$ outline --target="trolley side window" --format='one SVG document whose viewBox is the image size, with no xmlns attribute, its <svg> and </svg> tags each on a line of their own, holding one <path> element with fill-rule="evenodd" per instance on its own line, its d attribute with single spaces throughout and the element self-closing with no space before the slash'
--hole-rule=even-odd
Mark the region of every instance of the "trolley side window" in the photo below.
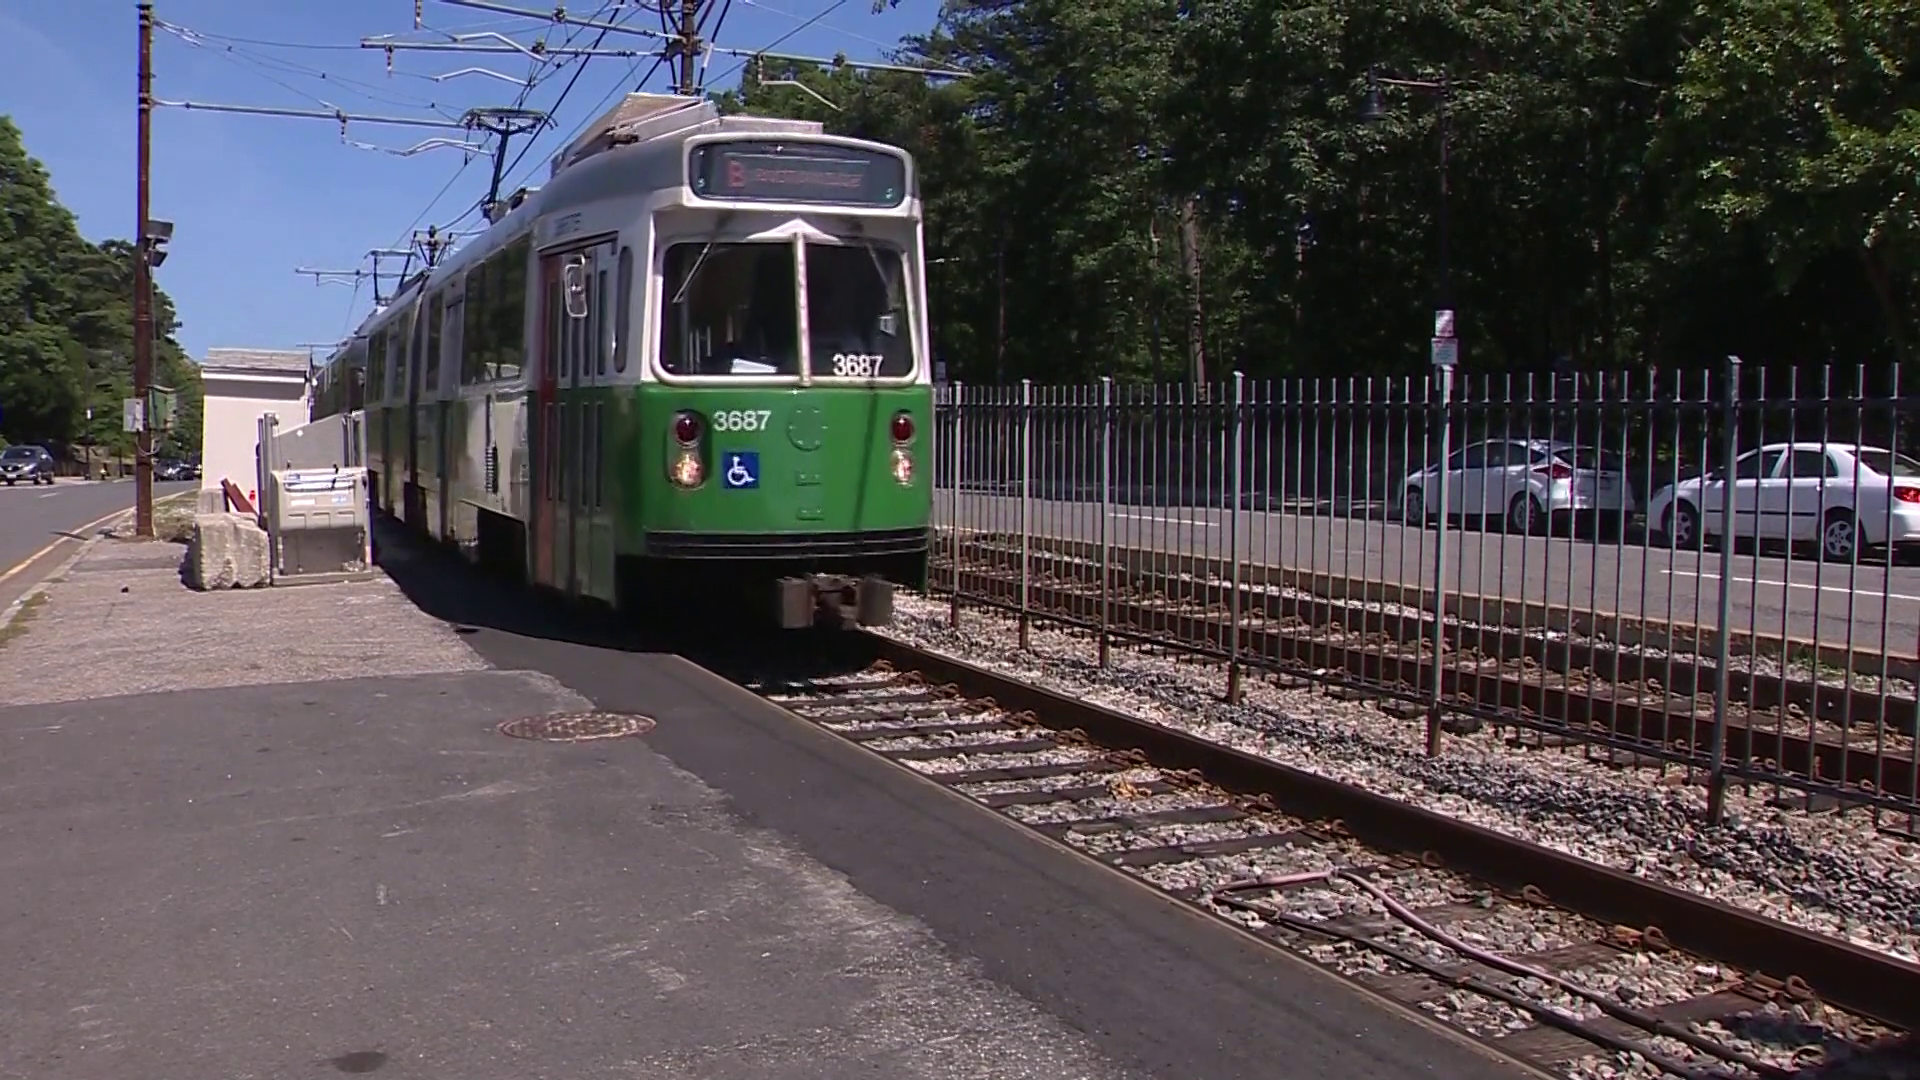
<svg viewBox="0 0 1920 1080">
<path fill-rule="evenodd" d="M 785 243 L 717 243 L 687 242 L 670 245 L 664 256 L 660 363 L 668 374 L 742 377 L 797 376 L 799 372 L 798 313 L 795 301 L 796 271 L 791 247 Z"/>
<path fill-rule="evenodd" d="M 901 378 L 913 374 L 914 360 L 905 294 L 903 259 L 895 249 L 868 244 L 816 245 L 807 248 L 807 308 L 811 371 L 815 377 L 860 378 Z"/>
</svg>

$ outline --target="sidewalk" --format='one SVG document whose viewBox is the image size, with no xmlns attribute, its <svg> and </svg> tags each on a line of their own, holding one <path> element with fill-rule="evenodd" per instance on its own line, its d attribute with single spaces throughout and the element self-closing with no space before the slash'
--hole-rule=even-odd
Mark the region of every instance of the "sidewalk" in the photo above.
<svg viewBox="0 0 1920 1080">
<path fill-rule="evenodd" d="M 589 707 L 548 676 L 487 666 L 454 629 L 417 611 L 385 577 L 362 583 L 196 594 L 178 582 L 179 545 L 107 540 L 88 545 L 0 650 L 0 971 L 0 1078 L 105 1080 L 203 1076 L 234 1080 L 377 1073 L 383 1078 L 793 1078 L 1115 1078 L 1136 1076 L 1106 1062 L 1080 1034 L 951 957 L 920 924 L 876 903 L 772 833 L 742 821 L 722 796 L 654 751 L 645 737 L 573 744 L 517 741 L 495 730 L 506 719 Z M 663 695 L 652 712 L 662 727 L 688 731 L 699 717 Z"/>
</svg>

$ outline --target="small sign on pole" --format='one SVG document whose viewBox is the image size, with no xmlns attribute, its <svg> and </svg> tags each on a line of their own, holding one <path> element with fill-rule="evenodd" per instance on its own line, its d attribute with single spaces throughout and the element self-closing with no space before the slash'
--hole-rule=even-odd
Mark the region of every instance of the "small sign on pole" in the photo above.
<svg viewBox="0 0 1920 1080">
<path fill-rule="evenodd" d="M 142 431 L 145 417 L 144 402 L 137 398 L 124 398 L 123 403 L 123 431 L 130 433 L 137 433 Z"/>
<path fill-rule="evenodd" d="M 1450 337 L 1434 337 L 1431 342 L 1431 364 L 1437 368 L 1452 368 L 1457 365 L 1459 348 L 1457 339 Z"/>
</svg>

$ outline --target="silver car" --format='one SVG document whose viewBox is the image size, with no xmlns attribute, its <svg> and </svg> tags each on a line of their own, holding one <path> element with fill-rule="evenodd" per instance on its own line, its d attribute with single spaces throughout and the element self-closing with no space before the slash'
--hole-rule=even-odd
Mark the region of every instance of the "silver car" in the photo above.
<svg viewBox="0 0 1920 1080">
<path fill-rule="evenodd" d="M 1498 439 L 1467 445 L 1448 458 L 1448 517 L 1499 518 L 1508 531 L 1534 533 L 1560 519 L 1592 517 L 1616 526 L 1636 509 L 1634 493 L 1617 456 L 1591 447 L 1550 440 Z M 1405 477 L 1403 521 L 1424 523 L 1434 519 L 1439 490 L 1439 467 L 1429 466 Z"/>
</svg>

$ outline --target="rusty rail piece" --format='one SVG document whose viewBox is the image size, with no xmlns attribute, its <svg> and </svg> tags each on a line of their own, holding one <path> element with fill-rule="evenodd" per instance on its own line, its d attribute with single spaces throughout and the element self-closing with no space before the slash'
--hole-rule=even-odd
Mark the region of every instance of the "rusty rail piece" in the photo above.
<svg viewBox="0 0 1920 1080">
<path fill-rule="evenodd" d="M 1532 654 L 1545 669 L 1569 672 L 1585 668 L 1615 684 L 1614 693 L 1594 694 L 1510 674 L 1442 666 L 1443 690 L 1453 710 L 1504 724 L 1611 745 L 1625 751 L 1681 763 L 1703 764 L 1714 726 L 1710 710 L 1696 695 L 1679 688 L 1628 689 L 1629 658 L 1605 648 L 1537 641 Z M 1849 800 L 1908 811 L 1916 794 L 1914 762 L 1907 756 L 1878 750 L 1868 738 L 1846 743 L 1832 737 L 1775 730 L 1755 715 L 1729 715 L 1726 748 L 1730 776 L 1792 787 L 1801 778 L 1816 792 L 1831 792 L 1838 782 L 1857 788 L 1842 795 Z M 1343 671 L 1345 681 L 1411 699 L 1428 683 L 1431 662 L 1419 639 L 1407 642 L 1408 654 L 1319 640 L 1276 627 L 1241 626 L 1239 655 L 1241 662 L 1284 672 Z M 1136 576 L 1116 583 L 1107 603 L 1106 625 L 1116 636 L 1163 641 L 1221 659 L 1228 633 L 1224 602 L 1213 596 L 1227 586 L 1195 581 L 1176 588 L 1172 579 Z M 1098 622 L 1100 599 L 1075 572 L 1064 572 L 1064 585 L 1029 578 L 1028 605 L 1034 615 L 1091 628 Z M 960 585 L 968 594 L 1009 610 L 1019 599 L 1019 583 L 1006 570 L 995 574 L 976 563 L 961 567 Z M 1156 609 L 1120 592 L 1143 584 L 1170 597 L 1207 605 L 1212 610 L 1200 614 Z M 1497 631 L 1452 634 L 1452 648 L 1477 647 L 1494 656 L 1502 655 Z M 1365 630 L 1379 632 L 1398 619 L 1415 635 L 1421 617 L 1367 612 Z M 1256 592 L 1252 610 L 1268 604 L 1286 614 L 1285 605 L 1300 602 Z M 935 586 L 954 588 L 951 565 L 935 565 L 931 576 Z M 1708 677 L 1695 665 L 1675 662 L 1674 677 L 1680 683 L 1690 665 L 1701 685 Z M 1665 662 L 1646 661 L 1639 679 L 1665 672 Z M 1735 673 L 1734 686 L 1743 712 L 1748 681 Z M 1612 680 L 1605 673 L 1612 660 L 1620 663 Z M 1842 697 L 1845 689 L 1820 687 Z M 1509 634 L 1504 647 L 1520 644 Z"/>
<path fill-rule="evenodd" d="M 221 489 L 227 509 L 253 517 L 258 515 L 256 510 L 244 492 L 230 479 L 222 478 Z"/>
<path fill-rule="evenodd" d="M 1627 613 L 1555 605 L 1544 602 L 1448 591 L 1445 612 L 1454 619 L 1513 630 L 1550 630 L 1617 639 L 1620 645 L 1702 656 L 1713 655 L 1718 636 L 1714 626 L 1651 619 Z M 1729 634 L 1730 652 L 1788 663 L 1817 664 L 1870 677 L 1888 676 L 1920 685 L 1920 656 L 1896 655 L 1879 649 L 1820 644 L 1811 639 L 1733 628 Z M 1392 604 L 1416 610 L 1432 609 L 1432 586 L 1371 580 L 1241 560 L 1238 580 L 1251 586 L 1295 589 L 1331 601 Z M 1108 555 L 1109 566 L 1135 574 L 1186 575 L 1223 581 L 1233 580 L 1230 561 L 1188 552 L 1111 546 Z M 1100 544 L 1092 540 L 1031 536 L 1026 543 L 1032 554 L 1099 560 Z M 964 544 L 1020 546 L 1018 535 L 986 530 L 961 530 Z M 951 554 L 955 530 L 936 526 L 935 553 Z"/>
<path fill-rule="evenodd" d="M 1360 841 L 1387 850 L 1437 857 L 1448 867 L 1502 887 L 1523 891 L 1531 885 L 1553 903 L 1595 919 L 1638 930 L 1641 941 L 1660 942 L 1741 969 L 1749 990 L 1782 998 L 1823 1001 L 1910 1032 L 1920 1018 L 1920 967 L 1868 949 L 1625 873 L 1272 760 L 1262 758 L 869 632 L 874 654 L 902 670 L 916 670 L 935 683 L 951 683 L 965 696 L 990 698 L 1009 710 L 1030 712 L 1035 724 L 1064 731 L 1077 729 L 1096 744 L 1115 750 L 1136 751 L 1162 770 L 1195 769 L 1210 782 L 1238 795 L 1271 798 L 1275 808 L 1304 819 L 1336 822 Z"/>
</svg>

